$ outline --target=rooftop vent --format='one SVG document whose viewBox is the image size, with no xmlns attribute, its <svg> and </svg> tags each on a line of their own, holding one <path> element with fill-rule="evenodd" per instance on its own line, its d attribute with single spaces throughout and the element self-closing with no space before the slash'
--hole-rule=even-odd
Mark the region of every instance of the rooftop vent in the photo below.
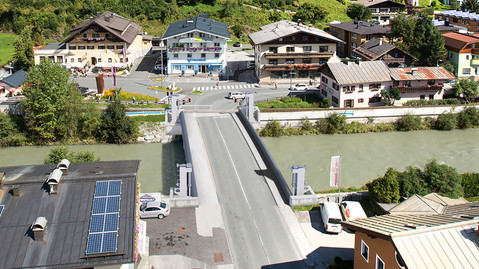
<svg viewBox="0 0 479 269">
<path fill-rule="evenodd" d="M 411 74 L 414 75 L 415 75 L 418 70 L 418 68 L 411 68 Z"/>
<path fill-rule="evenodd" d="M 71 162 L 67 159 L 63 159 L 59 162 L 61 163 L 58 163 L 56 168 L 61 170 L 65 176 L 68 172 L 68 170 L 70 163 Z"/>
<path fill-rule="evenodd" d="M 47 222 L 47 219 L 44 217 L 38 217 L 33 224 L 32 223 L 31 229 L 33 233 L 33 237 L 35 241 L 43 241 L 43 240 L 45 236 L 45 230 Z"/>
<path fill-rule="evenodd" d="M 58 185 L 61 179 L 62 174 L 63 174 L 62 170 L 58 169 L 55 169 L 49 176 L 46 183 L 47 183 L 50 189 L 50 194 L 56 194 L 58 189 Z"/>
<path fill-rule="evenodd" d="M 416 229 L 420 229 L 425 228 L 428 226 L 416 224 L 409 223 L 411 224 L 405 224 L 405 227 Z"/>
<path fill-rule="evenodd" d="M 192 24 L 193 22 L 193 20 L 187 20 L 187 24 Z"/>
</svg>

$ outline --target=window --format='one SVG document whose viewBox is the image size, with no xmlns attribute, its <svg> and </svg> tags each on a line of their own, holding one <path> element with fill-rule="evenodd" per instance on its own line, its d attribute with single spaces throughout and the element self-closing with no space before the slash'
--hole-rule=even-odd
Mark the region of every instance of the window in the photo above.
<svg viewBox="0 0 479 269">
<path fill-rule="evenodd" d="M 322 82 L 327 84 L 328 83 L 328 79 L 324 76 L 322 76 L 321 79 Z"/>
<path fill-rule="evenodd" d="M 344 107 L 354 107 L 354 100 L 350 99 L 346 99 L 348 100 L 344 100 Z"/>
<path fill-rule="evenodd" d="M 87 50 L 94 50 L 94 48 L 95 50 L 94 45 L 87 45 Z"/>
<path fill-rule="evenodd" d="M 194 68 L 194 66 L 192 65 L 188 65 L 186 66 L 187 70 L 192 71 Z"/>
<path fill-rule="evenodd" d="M 466 55 L 466 60 L 469 60 L 469 55 Z"/>
<path fill-rule="evenodd" d="M 433 100 L 434 99 L 434 95 L 429 95 L 429 100 Z"/>
<path fill-rule="evenodd" d="M 291 41 L 295 41 L 295 36 L 291 36 L 290 39 Z"/>
<path fill-rule="evenodd" d="M 82 62 L 82 58 L 77 58 L 77 62 L 81 63 Z"/>
<path fill-rule="evenodd" d="M 294 64 L 295 62 L 295 60 L 293 59 L 286 59 L 285 62 L 285 64 Z"/>
<path fill-rule="evenodd" d="M 86 38 L 89 36 L 87 34 L 83 34 L 83 37 Z"/>
<path fill-rule="evenodd" d="M 98 49 L 100 50 L 104 50 L 105 49 L 105 45 L 101 44 L 103 45 L 98 45 Z"/>
<path fill-rule="evenodd" d="M 109 34 L 107 33 L 105 33 L 105 38 L 108 38 L 109 36 Z"/>
<path fill-rule="evenodd" d="M 359 92 L 363 92 L 364 91 L 363 88 L 363 84 L 360 84 L 359 87 Z"/>
<path fill-rule="evenodd" d="M 396 261 L 400 268 L 405 268 L 405 263 L 400 255 L 396 252 L 395 251 L 395 255 Z"/>
<path fill-rule="evenodd" d="M 321 93 L 322 95 L 327 97 L 327 91 L 323 89 L 321 89 Z"/>
<path fill-rule="evenodd" d="M 315 39 L 315 41 L 319 41 L 319 37 L 316 36 Z"/>
<path fill-rule="evenodd" d="M 192 54 L 190 53 L 188 53 L 187 56 L 188 58 L 192 58 Z"/>
<path fill-rule="evenodd" d="M 281 38 L 277 39 L 281 42 L 283 41 L 283 38 Z"/>
<path fill-rule="evenodd" d="M 329 50 L 328 46 L 320 46 L 319 48 L 320 52 L 328 52 L 328 48 Z"/>
<path fill-rule="evenodd" d="M 176 52 L 173 56 L 174 58 L 178 58 L 178 54 Z"/>
<path fill-rule="evenodd" d="M 312 51 L 312 47 L 310 46 L 303 46 L 303 50 L 304 52 L 308 52 Z"/>
<path fill-rule="evenodd" d="M 423 100 L 425 99 L 425 95 L 420 95 L 420 99 Z"/>
<path fill-rule="evenodd" d="M 78 45 L 78 50 L 85 50 L 85 46 L 83 45 Z"/>
<path fill-rule="evenodd" d="M 73 63 L 74 63 L 74 58 L 70 58 L 70 62 Z"/>
<path fill-rule="evenodd" d="M 129 62 L 129 58 L 126 58 L 125 62 Z"/>
<path fill-rule="evenodd" d="M 359 98 L 358 101 L 358 103 L 364 103 L 364 99 L 363 98 Z"/>
<path fill-rule="evenodd" d="M 357 35 L 356 34 L 352 34 L 352 36 L 350 36 L 354 39 L 357 39 Z"/>
<path fill-rule="evenodd" d="M 220 43 L 214 43 L 215 48 L 216 47 L 219 47 L 220 45 Z"/>
<path fill-rule="evenodd" d="M 174 65 L 173 68 L 173 70 L 178 71 L 182 68 L 181 67 L 180 65 Z"/>
<path fill-rule="evenodd" d="M 116 47 L 112 44 L 110 44 L 106 47 L 110 50 L 112 50 Z"/>
<path fill-rule="evenodd" d="M 92 38 L 100 38 L 100 34 L 98 33 L 93 33 L 92 36 Z"/>
<path fill-rule="evenodd" d="M 76 45 L 69 45 L 69 50 L 76 50 Z"/>
<path fill-rule="evenodd" d="M 332 102 L 335 102 L 333 103 L 338 104 L 339 101 L 337 97 L 333 96 L 332 97 Z"/>
<path fill-rule="evenodd" d="M 376 264 L 375 269 L 385 269 L 385 265 L 381 258 L 377 255 L 376 256 Z"/>
<path fill-rule="evenodd" d="M 309 36 L 307 35 L 303 35 L 302 38 L 303 41 L 307 41 L 309 38 Z"/>
<path fill-rule="evenodd" d="M 370 98 L 369 99 L 369 103 L 376 103 L 381 102 L 381 97 L 376 97 L 378 96 Z"/>
<path fill-rule="evenodd" d="M 278 48 L 276 47 L 269 47 L 269 52 L 273 53 L 277 53 L 278 52 Z"/>
<path fill-rule="evenodd" d="M 123 45 L 116 45 L 116 49 L 118 50 L 122 50 L 123 49 Z"/>
<path fill-rule="evenodd" d="M 219 53 L 215 53 L 215 58 L 219 58 L 220 56 L 220 54 Z"/>
<path fill-rule="evenodd" d="M 99 57 L 97 60 L 99 64 L 100 63 L 102 62 L 102 58 Z"/>
<path fill-rule="evenodd" d="M 404 81 L 402 82 L 404 86 L 410 87 L 411 85 L 411 81 Z"/>
<path fill-rule="evenodd" d="M 295 48 L 293 47 L 286 47 L 286 52 L 294 52 L 295 50 Z"/>
<path fill-rule="evenodd" d="M 367 41 L 371 40 L 372 36 L 371 38 L 371 35 L 366 35 L 366 39 Z"/>
<path fill-rule="evenodd" d="M 112 58 L 108 58 L 108 63 L 112 63 Z"/>
<path fill-rule="evenodd" d="M 269 64 L 273 65 L 277 65 L 278 63 L 278 61 L 276 60 L 269 60 Z"/>
<path fill-rule="evenodd" d="M 351 47 L 353 48 L 357 48 L 357 44 L 355 43 L 351 43 Z"/>
<path fill-rule="evenodd" d="M 205 53 L 201 53 L 201 58 L 206 58 L 206 54 Z"/>
<path fill-rule="evenodd" d="M 333 82 L 332 85 L 333 89 L 337 90 L 338 91 L 339 91 L 339 87 L 338 84 L 337 84 Z"/>
<path fill-rule="evenodd" d="M 375 91 L 379 90 L 379 89 L 381 86 L 381 84 L 369 84 L 369 90 L 371 91 Z"/>
<path fill-rule="evenodd" d="M 463 68 L 462 71 L 463 75 L 470 75 L 471 71 L 471 68 Z"/>
<path fill-rule="evenodd" d="M 312 63 L 312 59 L 310 58 L 303 58 L 302 61 L 304 64 L 311 64 Z"/>
</svg>

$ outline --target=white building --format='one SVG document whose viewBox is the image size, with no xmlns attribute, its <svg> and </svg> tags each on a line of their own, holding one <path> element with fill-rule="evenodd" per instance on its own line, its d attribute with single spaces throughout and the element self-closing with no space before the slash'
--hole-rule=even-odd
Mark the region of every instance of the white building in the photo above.
<svg viewBox="0 0 479 269">
<path fill-rule="evenodd" d="M 170 24 L 162 37 L 163 42 L 165 42 L 167 49 L 167 60 L 168 58 L 167 68 L 169 74 L 177 74 L 216 73 L 221 73 L 226 65 L 226 55 L 227 41 L 231 39 L 226 24 L 221 22 L 209 19 L 207 14 L 201 14 L 201 15 Z"/>
</svg>

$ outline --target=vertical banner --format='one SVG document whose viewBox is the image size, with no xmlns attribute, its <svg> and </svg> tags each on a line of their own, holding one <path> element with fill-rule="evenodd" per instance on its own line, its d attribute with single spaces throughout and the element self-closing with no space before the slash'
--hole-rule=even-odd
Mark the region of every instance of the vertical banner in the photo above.
<svg viewBox="0 0 479 269">
<path fill-rule="evenodd" d="M 115 69 L 112 65 L 111 69 L 112 77 L 112 83 L 115 88 L 116 86 L 116 78 Z"/>
<path fill-rule="evenodd" d="M 339 189 L 340 179 L 340 165 L 341 155 L 337 156 L 332 156 L 331 159 L 330 178 L 330 187 L 338 187 Z"/>
<path fill-rule="evenodd" d="M 126 50 L 124 46 L 122 50 L 123 58 L 123 63 L 126 63 Z"/>
</svg>

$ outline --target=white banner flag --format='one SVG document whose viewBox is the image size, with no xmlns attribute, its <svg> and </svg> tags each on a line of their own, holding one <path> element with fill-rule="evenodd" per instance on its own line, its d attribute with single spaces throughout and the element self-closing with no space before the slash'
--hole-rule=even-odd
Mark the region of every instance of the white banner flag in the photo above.
<svg viewBox="0 0 479 269">
<path fill-rule="evenodd" d="M 330 186 L 333 187 L 339 187 L 340 181 L 340 163 L 341 157 L 340 155 L 338 156 L 332 156 L 331 159 L 330 178 Z"/>
</svg>

